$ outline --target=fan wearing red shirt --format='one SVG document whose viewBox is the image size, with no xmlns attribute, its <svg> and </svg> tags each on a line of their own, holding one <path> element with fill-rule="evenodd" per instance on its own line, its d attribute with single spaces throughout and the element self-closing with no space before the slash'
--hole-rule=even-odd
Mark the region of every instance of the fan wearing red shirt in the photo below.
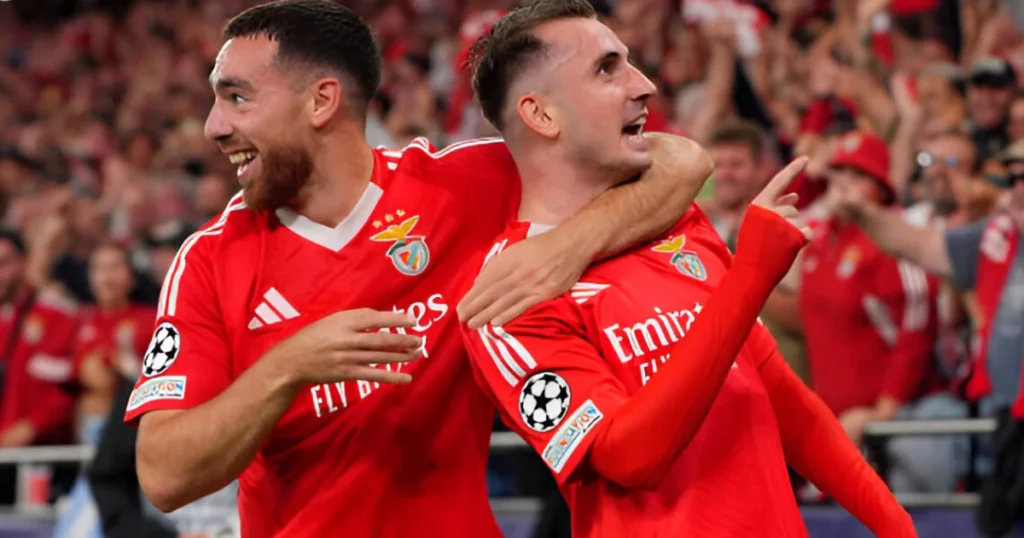
<svg viewBox="0 0 1024 538">
<path fill-rule="evenodd" d="M 807 537 L 788 479 L 787 461 L 830 493 L 880 537 L 916 537 L 911 520 L 847 438 L 830 410 L 790 371 L 767 331 L 755 319 L 769 293 L 788 269 L 810 230 L 799 230 L 785 219 L 796 217 L 795 196 L 780 195 L 807 162 L 802 158 L 778 174 L 754 201 L 740 229 L 736 256 L 733 260 L 706 217 L 693 207 L 659 240 L 589 268 L 569 293 L 542 303 L 506 324 L 465 325 L 464 333 L 475 375 L 508 424 L 538 452 L 552 471 L 572 512 L 572 535 L 583 538 L 677 536 L 724 537 Z M 650 158 L 639 146 L 612 139 L 613 125 L 581 120 L 589 110 L 615 111 L 625 118 L 642 118 L 654 85 L 627 61 L 629 51 L 584 0 L 543 0 L 511 12 L 477 46 L 474 86 L 486 117 L 504 134 L 524 186 L 518 222 L 511 225 L 486 254 L 484 265 L 518 242 L 541 236 L 607 188 L 620 184 Z"/>
<path fill-rule="evenodd" d="M 83 312 L 74 353 L 75 369 L 74 377 L 85 391 L 78 399 L 79 420 L 86 431 L 93 429 L 86 424 L 92 419 L 106 420 L 119 377 L 134 379 L 138 377 L 142 358 L 147 349 L 156 314 L 155 307 L 131 303 L 129 296 L 134 282 L 126 250 L 110 242 L 97 247 L 90 256 L 89 265 L 90 288 L 96 298 L 97 305 Z M 92 439 L 82 441 L 93 443 L 97 432 L 82 434 Z"/>
<path fill-rule="evenodd" d="M 127 405 L 126 421 L 138 423 L 137 461 L 141 487 L 157 507 L 168 512 L 240 479 L 239 506 L 243 536 L 387 538 L 437 536 L 484 538 L 501 535 L 489 508 L 485 476 L 493 409 L 474 383 L 459 332 L 454 300 L 463 262 L 500 233 L 518 199 L 516 170 L 506 148 L 497 140 L 475 140 L 437 151 L 421 139 L 398 151 L 369 148 L 364 137 L 366 106 L 380 79 L 379 56 L 368 27 L 347 9 L 328 0 L 293 0 L 254 7 L 231 20 L 211 78 L 216 97 L 205 132 L 237 166 L 242 191 L 218 217 L 184 242 L 163 284 L 153 338 L 144 357 L 141 376 Z M 504 316 L 566 290 L 590 261 L 652 237 L 676 221 L 707 175 L 704 169 L 686 175 L 681 161 L 700 148 L 669 139 L 657 158 L 666 160 L 649 175 L 599 199 L 545 239 L 524 243 L 518 253 L 500 258 L 475 297 Z M 493 318 L 485 309 L 469 307 L 463 315 Z"/>
</svg>

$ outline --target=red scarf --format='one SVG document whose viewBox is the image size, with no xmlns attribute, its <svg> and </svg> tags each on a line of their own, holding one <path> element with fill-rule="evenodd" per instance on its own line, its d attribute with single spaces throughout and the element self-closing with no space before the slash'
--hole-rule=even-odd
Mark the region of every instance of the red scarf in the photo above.
<svg viewBox="0 0 1024 538">
<path fill-rule="evenodd" d="M 987 369 L 986 360 L 992 323 L 997 311 L 1003 290 L 1016 254 L 1019 232 L 1011 219 L 1005 216 L 992 218 L 984 231 L 979 248 L 978 271 L 976 277 L 976 295 L 983 318 L 976 328 L 973 355 L 973 372 L 967 384 L 967 395 L 973 402 L 991 393 L 991 382 Z M 1011 409 L 1015 417 L 1024 417 L 1024 398 L 1020 394 Z"/>
</svg>

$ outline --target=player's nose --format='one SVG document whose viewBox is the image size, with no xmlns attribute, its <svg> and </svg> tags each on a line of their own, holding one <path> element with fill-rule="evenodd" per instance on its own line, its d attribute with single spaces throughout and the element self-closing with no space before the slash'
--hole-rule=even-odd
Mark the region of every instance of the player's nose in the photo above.
<svg viewBox="0 0 1024 538">
<path fill-rule="evenodd" d="M 204 135 L 206 139 L 214 141 L 230 137 L 232 130 L 230 123 L 226 121 L 217 103 L 211 109 L 206 121 L 204 128 Z"/>
<path fill-rule="evenodd" d="M 634 66 L 630 64 L 630 97 L 635 100 L 644 100 L 656 93 L 657 88 L 651 80 L 638 69 Z"/>
</svg>

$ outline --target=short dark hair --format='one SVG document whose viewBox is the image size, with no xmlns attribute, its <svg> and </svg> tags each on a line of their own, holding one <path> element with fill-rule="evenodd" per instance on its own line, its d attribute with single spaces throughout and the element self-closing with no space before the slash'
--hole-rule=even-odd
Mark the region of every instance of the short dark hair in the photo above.
<svg viewBox="0 0 1024 538">
<path fill-rule="evenodd" d="M 501 19 L 489 32 L 474 43 L 470 56 L 470 62 L 473 72 L 472 83 L 474 92 L 484 116 L 499 131 L 503 130 L 502 112 L 506 104 L 509 89 L 531 62 L 544 53 L 546 45 L 531 32 L 538 26 L 554 20 L 574 18 L 596 18 L 596 11 L 587 0 L 536 0 L 531 3 L 513 10 Z"/>
<path fill-rule="evenodd" d="M 756 160 L 761 154 L 764 147 L 764 134 L 758 126 L 748 121 L 738 121 L 722 125 L 713 130 L 708 139 L 708 148 L 720 145 L 742 145 L 747 147 Z"/>
<path fill-rule="evenodd" d="M 282 0 L 256 6 L 240 13 L 228 22 L 223 32 L 225 39 L 241 37 L 263 36 L 278 43 L 277 62 L 282 66 L 294 62 L 311 67 L 331 69 L 350 79 L 358 93 L 353 100 L 354 111 L 363 116 L 370 100 L 378 89 L 381 77 L 381 62 L 379 50 L 368 25 L 348 8 L 327 0 Z"/>
</svg>

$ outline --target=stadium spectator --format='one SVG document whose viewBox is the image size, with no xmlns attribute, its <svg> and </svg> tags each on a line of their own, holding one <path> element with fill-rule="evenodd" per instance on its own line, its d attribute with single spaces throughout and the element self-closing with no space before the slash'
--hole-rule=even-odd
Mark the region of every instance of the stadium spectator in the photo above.
<svg viewBox="0 0 1024 538">
<path fill-rule="evenodd" d="M 811 384 L 839 418 L 850 438 L 860 445 L 867 422 L 900 418 L 963 418 L 967 409 L 944 393 L 933 359 L 937 325 L 935 311 L 936 281 L 928 279 L 923 271 L 910 263 L 892 258 L 871 243 L 871 239 L 857 228 L 841 213 L 815 226 L 815 237 L 804 253 L 800 302 L 811 373 Z M 952 491 L 964 468 L 952 464 L 964 459 L 962 441 L 949 436 L 923 439 L 904 438 L 891 441 L 886 448 L 890 459 L 890 486 L 897 491 Z M 829 197 L 845 191 L 856 191 L 859 197 L 881 206 L 891 206 L 897 197 L 888 178 L 890 157 L 885 141 L 869 135 L 853 132 L 842 139 L 829 164 Z"/>
<path fill-rule="evenodd" d="M 98 443 L 106 424 L 120 378 L 137 379 L 155 318 L 155 308 L 130 303 L 130 295 L 134 282 L 127 252 L 117 245 L 106 243 L 98 246 L 91 253 L 88 270 L 91 293 L 96 299 L 96 306 L 83 312 L 74 352 L 75 367 L 73 376 L 80 389 L 77 399 L 77 443 L 94 446 Z M 70 492 L 68 501 L 58 519 L 55 535 L 60 537 L 80 534 L 100 538 L 104 535 L 86 478 L 83 473 Z"/>
<path fill-rule="evenodd" d="M 766 182 L 763 167 L 765 134 L 755 125 L 749 122 L 724 124 L 712 131 L 707 141 L 707 147 L 715 166 L 712 178 L 712 195 L 699 203 L 721 238 L 732 249 L 735 245 L 735 235 L 747 207 Z"/>
<path fill-rule="evenodd" d="M 33 253 L 26 260 L 26 246 L 18 234 L 8 231 L 0 231 L 0 339 L 2 378 L 0 389 L 0 448 L 7 448 L 73 442 L 73 424 L 74 399 L 64 386 L 70 382 L 73 368 L 72 351 L 78 326 L 77 305 L 53 285 L 35 286 L 40 280 L 31 280 L 27 273 L 32 271 L 31 267 L 46 263 L 45 254 L 40 255 L 54 239 L 58 229 L 52 226 L 38 227 L 32 243 Z M 15 489 L 14 476 L 10 467 L 0 467 L 0 502 L 10 503 Z"/>
</svg>

